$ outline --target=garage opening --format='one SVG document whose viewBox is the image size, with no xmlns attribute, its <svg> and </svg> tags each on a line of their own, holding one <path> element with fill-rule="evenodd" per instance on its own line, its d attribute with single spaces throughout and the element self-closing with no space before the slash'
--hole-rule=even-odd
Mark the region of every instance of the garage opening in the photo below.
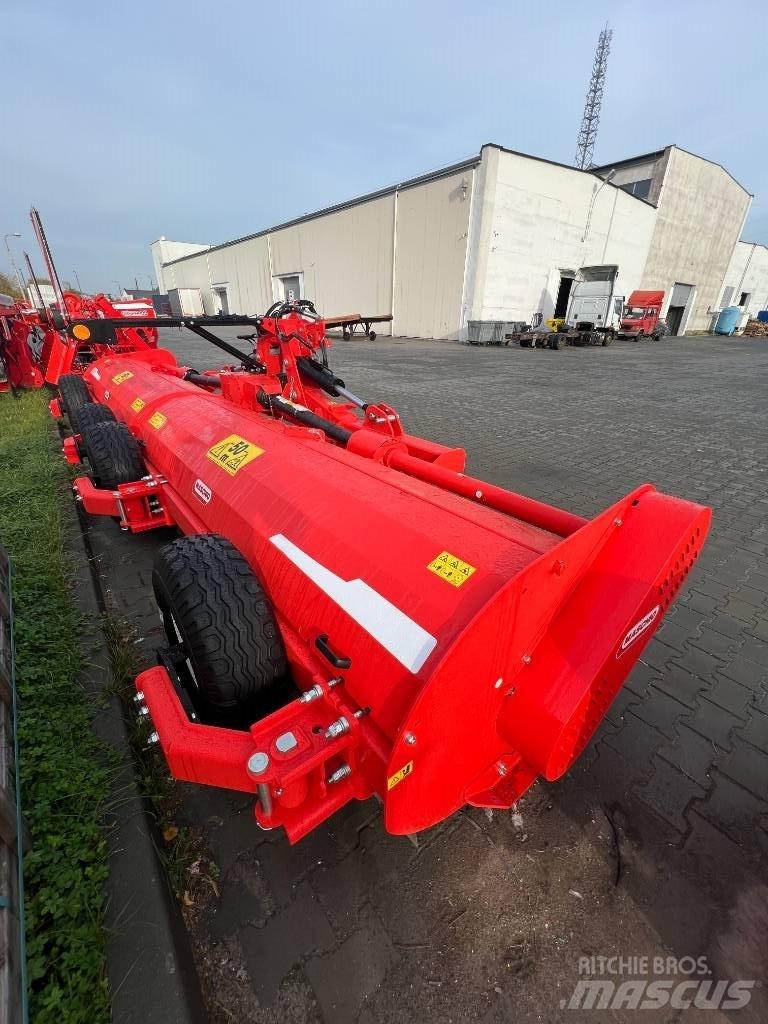
<svg viewBox="0 0 768 1024">
<path fill-rule="evenodd" d="M 563 318 L 567 315 L 568 304 L 573 283 L 575 277 L 575 273 L 571 271 L 561 271 L 561 277 L 555 304 L 554 315 L 555 318 Z"/>
<path fill-rule="evenodd" d="M 215 310 L 216 314 L 228 315 L 230 312 L 228 297 L 228 285 L 219 285 L 212 288 L 214 298 Z"/>
<path fill-rule="evenodd" d="M 690 312 L 694 291 L 694 286 L 680 283 L 674 283 L 666 316 L 666 321 L 670 336 L 675 336 L 683 333 Z"/>
</svg>

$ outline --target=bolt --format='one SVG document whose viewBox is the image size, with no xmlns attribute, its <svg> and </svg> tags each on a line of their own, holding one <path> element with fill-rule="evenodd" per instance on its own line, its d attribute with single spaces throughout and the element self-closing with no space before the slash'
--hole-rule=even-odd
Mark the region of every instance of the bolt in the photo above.
<svg viewBox="0 0 768 1024">
<path fill-rule="evenodd" d="M 475 495 L 476 499 L 482 499 L 484 493 L 480 490 L 476 490 Z"/>
<path fill-rule="evenodd" d="M 147 745 L 146 749 L 153 745 L 158 743 L 160 738 L 158 732 L 152 732 L 147 739 Z"/>
<path fill-rule="evenodd" d="M 134 702 L 139 703 L 144 702 L 145 695 L 143 691 L 138 691 L 133 698 Z"/>
<path fill-rule="evenodd" d="M 328 689 L 332 688 L 344 682 L 343 677 L 339 676 L 340 677 L 335 677 L 328 681 Z"/>
<path fill-rule="evenodd" d="M 308 690 L 303 693 L 299 698 L 299 702 L 304 703 L 309 703 L 321 697 L 323 693 L 322 687 L 316 684 Z"/>
<path fill-rule="evenodd" d="M 498 690 L 502 687 L 503 683 L 503 679 L 501 676 L 494 684 L 494 688 Z"/>
<path fill-rule="evenodd" d="M 137 712 L 140 717 L 147 717 L 150 713 L 148 708 L 146 705 L 142 705 Z"/>
<path fill-rule="evenodd" d="M 505 696 L 509 698 L 509 697 L 513 697 L 516 693 L 517 692 L 515 687 L 511 687 L 506 693 Z"/>
<path fill-rule="evenodd" d="M 247 770 L 250 775 L 260 775 L 264 773 L 269 766 L 269 758 L 267 754 L 263 752 L 254 752 L 249 758 L 247 762 Z"/>
<path fill-rule="evenodd" d="M 499 775 L 503 778 L 507 773 L 507 769 L 506 765 L 502 762 L 498 762 L 496 767 Z"/>
<path fill-rule="evenodd" d="M 528 665 L 530 664 L 532 660 L 530 655 L 527 654 L 522 657 L 522 660 L 523 664 Z"/>
<path fill-rule="evenodd" d="M 351 773 L 351 767 L 347 764 L 343 764 L 327 778 L 327 784 L 332 785 L 337 783 L 348 777 Z"/>
<path fill-rule="evenodd" d="M 409 745 L 412 746 L 416 744 L 416 737 L 412 732 L 407 732 L 404 736 L 404 742 Z"/>
<path fill-rule="evenodd" d="M 620 527 L 621 526 L 623 522 L 621 518 L 616 518 L 613 522 L 613 523 L 616 527 Z"/>
<path fill-rule="evenodd" d="M 346 717 L 342 716 L 330 724 L 330 725 L 326 730 L 325 735 L 326 739 L 335 739 L 349 731 L 350 727 L 350 723 Z"/>
</svg>

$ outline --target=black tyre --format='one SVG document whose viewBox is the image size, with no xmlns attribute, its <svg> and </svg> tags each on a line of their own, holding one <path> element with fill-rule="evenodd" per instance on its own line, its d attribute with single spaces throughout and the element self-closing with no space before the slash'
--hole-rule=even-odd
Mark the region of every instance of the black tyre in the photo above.
<svg viewBox="0 0 768 1024">
<path fill-rule="evenodd" d="M 604 332 L 602 335 L 602 341 L 601 343 L 603 347 L 610 345 L 613 341 L 613 334 L 609 332 Z"/>
<path fill-rule="evenodd" d="M 101 404 L 92 402 L 75 410 L 70 414 L 69 419 L 71 428 L 74 434 L 82 434 L 85 429 L 97 423 L 106 422 L 117 422 L 114 414 L 110 408 Z"/>
<path fill-rule="evenodd" d="M 75 411 L 92 402 L 93 400 L 87 387 L 81 376 L 73 374 L 61 376 L 58 385 L 62 408 L 70 419 Z"/>
<path fill-rule="evenodd" d="M 125 424 L 117 422 L 99 422 L 84 428 L 81 437 L 81 447 L 91 466 L 93 481 L 99 488 L 114 489 L 120 484 L 132 482 L 140 479 L 147 474 L 146 467 L 138 443 Z"/>
<path fill-rule="evenodd" d="M 343 330 L 342 336 L 344 341 L 350 340 L 351 335 L 349 331 L 345 330 Z"/>
<path fill-rule="evenodd" d="M 556 333 L 553 338 L 551 342 L 551 347 L 556 350 L 562 350 L 566 345 L 566 340 L 565 336 L 559 333 Z"/>
<path fill-rule="evenodd" d="M 152 576 L 155 595 L 169 642 L 182 652 L 175 660 L 179 679 L 196 707 L 205 715 L 246 722 L 274 706 L 287 687 L 288 667 L 283 644 L 273 612 L 261 586 L 246 560 L 228 540 L 215 534 L 184 537 L 164 546 L 157 555 Z"/>
<path fill-rule="evenodd" d="M 373 341 L 376 339 L 377 335 L 375 331 L 371 330 L 368 335 L 369 339 L 369 340 Z"/>
</svg>

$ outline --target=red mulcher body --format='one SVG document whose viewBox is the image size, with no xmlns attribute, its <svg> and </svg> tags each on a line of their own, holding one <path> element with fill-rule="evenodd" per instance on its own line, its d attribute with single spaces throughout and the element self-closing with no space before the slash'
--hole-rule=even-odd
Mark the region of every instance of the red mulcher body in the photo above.
<svg viewBox="0 0 768 1024">
<path fill-rule="evenodd" d="M 113 516 L 129 531 L 175 524 L 186 534 L 222 534 L 240 551 L 261 582 L 274 611 L 299 696 L 241 730 L 204 723 L 187 712 L 168 658 L 135 681 L 171 770 L 176 778 L 258 794 L 255 817 L 263 828 L 282 826 L 295 842 L 352 798 L 381 797 L 388 831 L 405 835 L 432 826 L 466 804 L 508 809 L 539 775 L 554 781 L 579 755 L 663 616 L 705 542 L 711 511 L 643 485 L 590 521 L 464 475 L 465 453 L 406 434 L 393 408 L 361 402 L 315 357 L 320 351 L 325 327 L 288 308 L 257 321 L 254 355 L 240 368 L 202 375 L 178 366 L 171 352 L 160 349 L 125 356 L 105 355 L 83 374 L 94 400 L 108 406 L 139 442 L 147 471 L 144 477 L 105 491 L 82 476 L 73 485 L 88 512 Z M 77 437 L 64 444 L 70 462 L 78 460 Z"/>
</svg>

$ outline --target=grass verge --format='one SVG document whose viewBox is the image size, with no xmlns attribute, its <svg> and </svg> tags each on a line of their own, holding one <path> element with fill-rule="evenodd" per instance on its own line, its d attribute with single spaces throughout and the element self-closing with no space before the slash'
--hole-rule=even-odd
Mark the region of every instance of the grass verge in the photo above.
<svg viewBox="0 0 768 1024">
<path fill-rule="evenodd" d="M 82 624 L 71 601 L 62 512 L 70 481 L 55 440 L 44 391 L 0 397 L 0 541 L 14 560 L 17 674 L 20 701 L 19 735 L 23 810 L 31 841 L 25 864 L 28 963 L 31 1024 L 101 1024 L 110 1020 L 110 1004 L 105 965 L 105 934 L 103 924 L 103 887 L 108 872 L 104 817 L 109 790 L 110 770 L 106 752 L 91 730 L 89 700 L 79 681 L 81 667 L 80 636 Z"/>
</svg>

